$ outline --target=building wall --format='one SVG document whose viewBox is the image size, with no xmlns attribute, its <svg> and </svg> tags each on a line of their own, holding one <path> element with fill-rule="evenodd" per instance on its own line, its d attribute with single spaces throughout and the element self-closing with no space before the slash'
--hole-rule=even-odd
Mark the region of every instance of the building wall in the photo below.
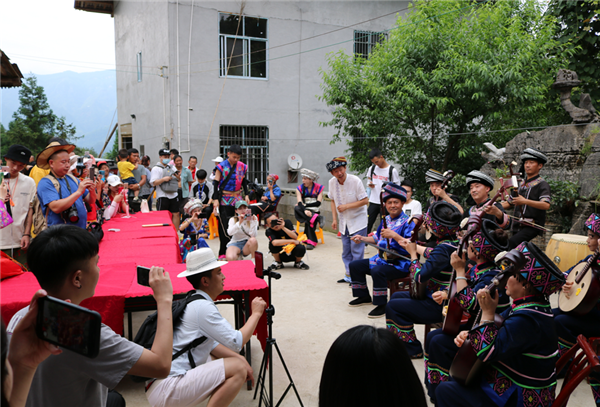
<svg viewBox="0 0 600 407">
<path fill-rule="evenodd" d="M 281 187 L 295 187 L 298 183 L 287 183 L 287 157 L 294 152 L 302 157 L 304 166 L 321 173 L 320 181 L 326 185 L 329 178 L 324 165 L 334 156 L 343 155 L 346 146 L 341 143 L 329 145 L 334 129 L 321 127 L 318 122 L 329 121 L 330 113 L 326 105 L 319 101 L 321 78 L 319 68 L 327 69 L 327 54 L 341 50 L 349 54 L 353 52 L 354 30 L 381 31 L 394 27 L 397 16 L 392 12 L 406 8 L 407 1 L 246 1 L 244 15 L 268 18 L 268 80 L 219 76 L 219 53 L 218 12 L 239 13 L 240 1 L 194 1 L 193 16 L 191 1 L 171 1 L 167 3 L 121 2 L 115 13 L 117 56 L 135 62 L 135 50 L 141 46 L 153 46 L 144 53 L 144 65 L 157 66 L 168 65 L 169 79 L 145 76 L 140 84 L 133 76 L 126 82 L 127 75 L 118 76 L 119 121 L 128 120 L 130 112 L 139 111 L 133 124 L 134 147 L 143 144 L 153 159 L 157 159 L 155 151 L 163 145 L 163 134 L 162 89 L 163 80 L 168 84 L 167 133 L 171 146 L 179 149 L 186 160 L 189 155 L 197 155 L 204 169 L 211 170 L 210 160 L 219 154 L 219 125 L 244 125 L 269 126 L 269 172 L 279 174 Z M 391 15 L 351 27 L 347 26 L 391 13 Z M 168 39 L 160 26 L 166 25 L 165 18 L 168 22 Z M 190 48 L 190 20 L 192 28 Z"/>
</svg>

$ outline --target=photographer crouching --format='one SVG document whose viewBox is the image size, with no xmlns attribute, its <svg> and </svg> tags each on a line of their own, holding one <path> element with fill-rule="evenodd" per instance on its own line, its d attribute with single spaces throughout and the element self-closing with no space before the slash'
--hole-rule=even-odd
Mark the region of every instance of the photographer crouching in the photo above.
<svg viewBox="0 0 600 407">
<path fill-rule="evenodd" d="M 306 255 L 306 247 L 298 240 L 298 236 L 295 231 L 290 220 L 286 220 L 279 218 L 277 213 L 271 212 L 265 215 L 265 221 L 268 228 L 265 233 L 269 241 L 269 249 L 275 260 L 271 267 L 274 270 L 280 269 L 284 267 L 283 262 L 294 262 L 294 268 L 308 270 L 309 266 L 301 260 Z"/>
<path fill-rule="evenodd" d="M 62 224 L 74 225 L 82 228 L 86 228 L 87 210 L 84 202 L 96 202 L 95 182 L 89 179 L 85 179 L 80 182 L 75 176 L 69 174 L 70 166 L 70 154 L 75 149 L 75 145 L 52 142 L 37 156 L 36 163 L 40 169 L 50 169 L 50 173 L 40 180 L 37 191 L 38 196 L 44 216 L 47 220 L 47 226 Z"/>
</svg>

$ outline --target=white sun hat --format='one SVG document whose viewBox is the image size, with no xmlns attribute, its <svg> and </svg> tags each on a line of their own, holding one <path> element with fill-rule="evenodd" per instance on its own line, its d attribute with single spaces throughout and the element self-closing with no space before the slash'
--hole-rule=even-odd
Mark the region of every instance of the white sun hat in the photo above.
<svg viewBox="0 0 600 407">
<path fill-rule="evenodd" d="M 220 156 L 217 156 L 217 157 L 211 160 L 212 161 L 218 164 L 219 163 L 225 160 Z"/>
<path fill-rule="evenodd" d="M 119 176 L 114 174 L 110 175 L 106 178 L 106 180 L 107 184 L 110 186 L 115 187 L 119 185 L 123 184 Z"/>
<path fill-rule="evenodd" d="M 210 248 L 200 248 L 189 253 L 186 258 L 186 263 L 187 269 L 176 276 L 181 278 L 193 275 L 214 269 L 222 266 L 228 263 L 227 261 L 218 261 Z"/>
</svg>

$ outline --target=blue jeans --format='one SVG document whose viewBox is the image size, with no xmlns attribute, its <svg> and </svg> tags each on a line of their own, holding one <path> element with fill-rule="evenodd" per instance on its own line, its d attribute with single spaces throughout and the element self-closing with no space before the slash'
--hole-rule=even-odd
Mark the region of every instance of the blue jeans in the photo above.
<svg viewBox="0 0 600 407">
<path fill-rule="evenodd" d="M 347 227 L 341 236 L 342 243 L 343 247 L 342 258 L 345 268 L 345 279 L 349 284 L 351 281 L 350 273 L 349 269 L 349 265 L 352 261 L 364 259 L 364 250 L 365 244 L 361 242 L 362 243 L 355 243 L 350 240 L 352 236 L 356 235 L 367 236 L 367 227 L 359 231 L 352 235 L 349 233 Z"/>
</svg>

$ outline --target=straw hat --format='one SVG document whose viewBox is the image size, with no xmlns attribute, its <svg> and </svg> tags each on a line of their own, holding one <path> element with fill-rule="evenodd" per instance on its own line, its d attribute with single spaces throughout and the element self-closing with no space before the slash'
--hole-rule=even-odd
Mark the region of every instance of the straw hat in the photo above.
<svg viewBox="0 0 600 407">
<path fill-rule="evenodd" d="M 217 261 L 214 254 L 210 248 L 200 248 L 193 251 L 188 254 L 186 260 L 187 269 L 176 276 L 181 278 L 197 274 L 217 268 L 228 263 L 227 261 Z"/>
<path fill-rule="evenodd" d="M 36 159 L 36 165 L 41 169 L 47 170 L 51 168 L 48 163 L 48 159 L 55 153 L 58 151 L 63 150 L 67 151 L 68 153 L 72 153 L 75 149 L 75 145 L 69 144 L 62 144 L 56 141 L 53 141 L 43 150 L 38 155 Z"/>
</svg>

